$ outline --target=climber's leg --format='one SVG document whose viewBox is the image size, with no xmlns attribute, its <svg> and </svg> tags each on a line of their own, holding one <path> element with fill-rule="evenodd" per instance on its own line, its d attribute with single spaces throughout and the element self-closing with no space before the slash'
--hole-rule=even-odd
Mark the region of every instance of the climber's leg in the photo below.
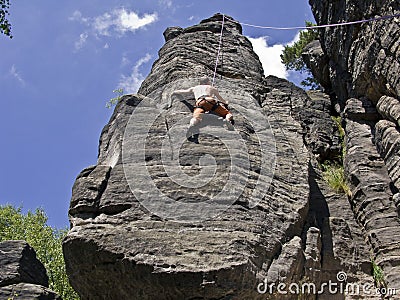
<svg viewBox="0 0 400 300">
<path fill-rule="evenodd" d="M 225 118 L 225 119 L 231 123 L 233 125 L 234 125 L 234 121 L 233 116 L 231 113 L 228 113 Z"/>
<path fill-rule="evenodd" d="M 226 123 L 229 130 L 233 130 L 234 121 L 232 113 L 223 105 L 221 103 L 214 111 L 220 116 L 224 118 L 224 121 L 228 122 Z"/>
<path fill-rule="evenodd" d="M 204 112 L 204 109 L 199 107 L 195 107 L 194 110 L 192 118 L 190 121 L 190 123 L 189 127 L 192 127 L 200 123 L 202 120 Z"/>
<path fill-rule="evenodd" d="M 195 126 L 199 124 L 202 120 L 204 113 L 204 109 L 199 107 L 195 107 L 192 118 L 191 118 L 188 129 L 186 135 L 187 139 L 190 141 L 198 143 L 198 133 L 195 129 Z"/>
</svg>

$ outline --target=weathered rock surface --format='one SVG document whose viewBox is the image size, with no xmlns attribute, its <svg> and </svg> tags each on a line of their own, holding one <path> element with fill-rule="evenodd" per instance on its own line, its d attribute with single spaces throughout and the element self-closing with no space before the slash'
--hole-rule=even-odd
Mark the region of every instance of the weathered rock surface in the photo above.
<svg viewBox="0 0 400 300">
<path fill-rule="evenodd" d="M 60 299 L 59 295 L 48 289 L 48 279 L 45 268 L 41 262 L 37 260 L 35 251 L 24 241 L 5 241 L 0 243 L 0 299 L 42 299 L 46 300 L 56 299 Z"/>
<path fill-rule="evenodd" d="M 309 99 L 306 100 L 305 105 L 305 109 L 301 110 L 300 117 L 304 131 L 304 142 L 307 147 L 316 157 L 318 161 L 323 162 L 326 160 L 334 160 L 339 158 L 341 154 L 341 144 L 339 132 L 337 126 L 330 116 L 332 112 L 331 101 L 328 95 L 318 91 L 308 91 Z"/>
<path fill-rule="evenodd" d="M 383 160 L 377 151 L 375 146 L 372 141 L 372 132 L 373 124 L 366 121 L 354 120 L 346 118 L 347 145 L 346 166 L 348 175 L 355 187 L 352 191 L 353 195 L 350 200 L 357 219 L 364 227 L 365 233 L 373 247 L 375 260 L 383 267 L 388 280 L 392 287 L 395 289 L 400 281 L 400 271 L 399 267 L 400 257 L 400 246 L 399 241 L 400 235 L 400 220 L 394 203 L 392 200 L 393 194 L 391 190 L 391 181 L 388 175 L 388 171 Z"/>
<path fill-rule="evenodd" d="M 367 238 L 373 250 L 372 259 L 382 267 L 389 287 L 400 290 L 400 253 L 399 234 L 400 230 L 398 193 L 399 183 L 399 167 L 400 154 L 398 150 L 399 122 L 400 75 L 399 18 L 394 18 L 354 25 L 325 28 L 320 30 L 320 43 L 323 53 L 307 51 L 308 56 L 317 56 L 309 64 L 312 69 L 319 69 L 311 63 L 318 61 L 320 69 L 329 68 L 330 85 L 332 89 L 332 102 L 339 104 L 335 111 L 341 114 L 346 134 L 346 148 L 345 169 L 352 188 L 352 195 L 349 200 L 357 221 L 363 228 L 363 236 Z M 330 1 L 310 0 L 313 12 L 318 24 L 328 24 L 367 19 L 400 14 L 400 1 L 360 1 L 356 0 L 344 1 Z M 326 83 L 326 75 L 313 71 L 314 76 Z M 326 61 L 318 59 L 325 56 Z"/>
<path fill-rule="evenodd" d="M 375 103 L 383 95 L 400 95 L 400 89 L 399 72 L 400 68 L 399 55 L 399 46 L 400 24 L 398 18 L 391 19 L 346 26 L 331 27 L 320 30 L 320 42 L 328 61 L 329 70 L 332 87 L 343 109 L 348 98 L 356 98 L 367 97 Z M 348 0 L 331 1 L 309 0 L 316 20 L 318 24 L 329 24 L 360 20 L 383 16 L 398 14 L 400 10 L 400 5 L 398 1 L 370 1 Z"/>
<path fill-rule="evenodd" d="M 384 200 L 379 207 L 378 199 L 391 198 L 390 180 L 382 158 L 373 155 L 367 171 L 374 174 L 370 179 L 362 170 L 362 159 L 373 147 L 371 139 L 363 130 L 367 129 L 356 116 L 370 114 L 372 125 L 379 117 L 375 107 L 359 107 L 357 98 L 348 107 L 346 129 L 363 135 L 359 142 L 350 135 L 348 149 L 356 153 L 349 156 L 349 174 L 358 179 L 353 198 L 333 193 L 323 180 L 318 162 L 336 158 L 342 151 L 338 128 L 331 118 L 332 105 L 327 96 L 320 92 L 307 93 L 283 79 L 263 76 L 261 64 L 238 24 L 227 20 L 223 36 L 222 59 L 217 69 L 216 84 L 222 96 L 228 100 L 236 121 L 234 132 L 227 131 L 220 120 L 207 113 L 199 130 L 198 143 L 188 142 L 184 136 L 195 100 L 188 97 L 175 98 L 171 108 L 166 110 L 172 91 L 197 85 L 199 77 L 213 74 L 222 16 L 218 14 L 190 28 L 168 28 L 164 34 L 166 42 L 137 95 L 125 95 L 101 134 L 97 164 L 82 171 L 74 184 L 70 210 L 71 229 L 63 245 L 70 282 L 83 299 L 299 299 L 359 299 L 360 295 L 331 294 L 326 290 L 320 295 L 315 292 L 282 295 L 275 287 L 280 283 L 285 285 L 307 283 L 314 284 L 317 290 L 329 281 L 338 283 L 337 273 L 345 271 L 348 282 L 373 285 L 371 255 L 374 250 L 376 260 L 387 272 L 389 283 L 394 283 L 397 277 L 396 247 L 390 235 L 397 226 L 392 203 Z M 373 188 L 374 200 L 370 207 L 363 204 L 370 193 L 369 182 Z M 389 220 L 392 229 L 383 228 L 384 220 Z M 367 148 L 357 156 L 358 150 L 366 144 Z M 379 295 L 372 294 L 368 299 L 380 299 Z M 263 294 L 259 288 L 267 288 Z"/>
<path fill-rule="evenodd" d="M 387 120 L 382 120 L 377 123 L 375 127 L 376 133 L 377 147 L 379 152 L 384 159 L 390 177 L 394 185 L 398 189 L 400 189 L 400 176 L 399 172 L 400 162 L 399 149 L 400 151 L 400 132 L 396 129 L 396 125 L 392 122 Z"/>
<path fill-rule="evenodd" d="M 327 56 L 324 52 L 322 48 L 319 40 L 315 40 L 304 47 L 302 54 L 302 57 L 307 66 L 309 67 L 311 72 L 315 78 L 318 78 L 319 84 L 324 88 L 325 92 L 330 93 L 332 89 L 330 78 L 329 67 L 329 61 Z"/>
<path fill-rule="evenodd" d="M 139 90 L 139 94 L 148 95 L 152 92 L 160 87 L 174 81 L 179 81 L 183 78 L 195 78 L 207 75 L 212 78 L 215 66 L 215 60 L 219 42 L 219 37 L 221 30 L 221 15 L 218 15 L 202 21 L 200 24 L 183 29 L 175 27 L 169 28 L 165 31 L 164 35 L 166 42 L 159 52 L 159 58 L 155 63 L 152 71 L 142 84 Z M 217 76 L 224 76 L 233 79 L 251 79 L 251 81 L 262 79 L 262 67 L 257 56 L 252 49 L 251 42 L 241 34 L 242 30 L 241 25 L 235 22 L 228 22 L 224 24 L 223 41 L 223 57 L 221 57 L 217 70 Z"/>
<path fill-rule="evenodd" d="M 184 117 L 189 116 L 193 100 L 189 99 L 185 102 L 176 101 L 170 110 L 161 112 L 161 117 L 155 120 L 151 129 L 155 134 L 147 135 L 146 152 L 147 169 L 158 189 L 176 201 L 201 202 L 219 193 L 229 179 L 230 152 L 239 144 L 235 139 L 239 138 L 247 149 L 237 149 L 239 157 L 248 156 L 249 167 L 239 159 L 239 175 L 249 173 L 241 185 L 243 189 L 224 213 L 201 222 L 177 222 L 167 216 L 163 218 L 142 206 L 129 187 L 136 192 L 146 189 L 146 181 L 130 182 L 125 178 L 122 139 L 129 124 L 129 117 L 144 99 L 140 96 L 126 96 L 118 105 L 109 123 L 102 132 L 98 164 L 83 171 L 78 177 L 73 189 L 70 213 L 73 227 L 64 244 L 64 251 L 72 284 L 84 299 L 96 298 L 119 299 L 181 299 L 238 297 L 244 299 L 254 299 L 261 296 L 256 289 L 259 280 L 266 276 L 269 265 L 280 252 L 281 245 L 300 234 L 307 214 L 308 198 L 307 178 L 303 176 L 307 171 L 308 153 L 302 142 L 302 126 L 290 114 L 300 109 L 307 96 L 303 91 L 278 78 L 263 79 L 261 65 L 248 40 L 240 34 L 240 29 L 235 23 L 228 23 L 224 35 L 224 64 L 218 71 L 217 77 L 219 90 L 230 102 L 236 117 L 237 136 L 229 137 L 218 120 L 207 127 L 214 128 L 215 134 L 199 134 L 199 144 L 184 142 L 179 155 L 180 163 L 188 174 L 195 175 L 199 167 L 199 158 L 208 153 L 214 156 L 218 165 L 213 180 L 197 189 L 178 185 L 166 174 L 160 152 L 162 146 L 159 140 L 168 136 L 168 128 L 173 128 Z M 209 52 L 217 44 L 221 15 L 190 28 L 179 30 L 167 30 L 165 46 L 160 51 L 160 59 L 154 64 L 152 72 L 142 85 L 141 92 L 162 105 L 173 90 L 197 84 L 196 76 L 204 75 L 204 70 L 211 72 L 214 63 Z M 264 186 L 256 181 L 263 176 L 258 134 L 267 128 L 257 128 L 258 124 L 277 130 L 276 157 L 277 168 L 269 192 L 251 209 L 251 195 L 256 185 Z M 138 149 L 130 148 L 124 154 L 128 156 Z M 268 118 L 271 124 L 263 123 Z M 184 79 L 194 70 L 190 78 Z M 272 157 L 276 153 L 267 153 Z"/>
<path fill-rule="evenodd" d="M 385 118 L 393 122 L 394 122 L 400 126 L 400 101 L 392 97 L 386 96 L 382 96 L 379 100 L 376 107 L 377 107 L 378 112 Z"/>
</svg>

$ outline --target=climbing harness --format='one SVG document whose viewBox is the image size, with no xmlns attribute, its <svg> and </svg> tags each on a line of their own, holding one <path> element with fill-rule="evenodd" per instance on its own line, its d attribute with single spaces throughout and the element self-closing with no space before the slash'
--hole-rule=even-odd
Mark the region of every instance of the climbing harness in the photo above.
<svg viewBox="0 0 400 300">
<path fill-rule="evenodd" d="M 214 99 L 211 101 L 207 99 L 211 98 L 213 97 L 208 96 L 204 95 L 206 96 L 202 96 L 197 99 L 196 104 L 194 108 L 200 108 L 207 112 L 208 111 L 214 111 L 220 106 L 220 102 Z M 206 106 L 210 107 L 211 105 L 211 108 L 207 108 Z"/>
</svg>

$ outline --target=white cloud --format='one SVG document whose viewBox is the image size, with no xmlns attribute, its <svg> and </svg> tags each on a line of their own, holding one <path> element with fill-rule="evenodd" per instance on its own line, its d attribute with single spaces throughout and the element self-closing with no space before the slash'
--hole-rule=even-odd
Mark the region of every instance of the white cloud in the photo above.
<svg viewBox="0 0 400 300">
<path fill-rule="evenodd" d="M 88 23 L 88 18 L 85 18 L 83 17 L 81 12 L 77 10 L 68 18 L 71 21 L 76 21 L 82 23 Z"/>
<path fill-rule="evenodd" d="M 162 6 L 164 6 L 168 8 L 172 7 L 172 0 L 159 0 L 159 4 Z"/>
<path fill-rule="evenodd" d="M 85 25 L 88 28 L 80 35 L 79 40 L 75 42 L 75 50 L 81 49 L 90 35 L 93 35 L 97 37 L 102 36 L 108 36 L 121 37 L 129 32 L 133 33 L 137 30 L 157 21 L 158 18 L 157 13 L 149 14 L 144 14 L 143 16 L 139 16 L 136 12 L 128 10 L 124 8 L 119 8 L 95 17 L 84 17 L 80 11 L 74 11 L 72 15 L 68 19 L 74 22 L 78 22 Z"/>
<path fill-rule="evenodd" d="M 300 40 L 300 30 L 296 35 L 293 40 L 286 44 L 289 46 L 293 46 L 294 44 L 295 43 Z"/>
<path fill-rule="evenodd" d="M 79 38 L 80 39 L 75 42 L 75 50 L 77 51 L 81 49 L 84 45 L 86 42 L 88 37 L 88 33 L 85 32 L 85 33 L 80 34 Z"/>
<path fill-rule="evenodd" d="M 109 34 L 110 36 L 109 29 L 109 28 L 113 26 L 114 21 L 112 18 L 111 14 L 107 13 L 104 14 L 95 18 L 92 23 L 93 28 L 97 34 L 108 36 Z"/>
<path fill-rule="evenodd" d="M 111 12 L 104 13 L 103 15 L 94 18 L 92 24 L 93 28 L 97 34 L 109 36 L 116 32 L 118 35 L 122 35 L 128 32 L 134 32 L 138 29 L 157 21 L 158 17 L 156 13 L 150 14 L 145 14 L 141 17 L 136 13 L 132 11 L 129 11 L 123 8 L 115 9 Z"/>
<path fill-rule="evenodd" d="M 288 74 L 284 66 L 281 62 L 280 55 L 284 49 L 284 45 L 278 44 L 272 46 L 268 46 L 267 42 L 266 37 L 260 37 L 258 38 L 249 38 L 253 46 L 254 51 L 259 57 L 263 67 L 265 76 L 272 75 L 282 78 L 287 78 Z"/>
<path fill-rule="evenodd" d="M 140 87 L 141 84 L 145 78 L 145 77 L 140 71 L 140 67 L 144 64 L 150 61 L 151 57 L 152 58 L 150 54 L 146 54 L 146 55 L 138 60 L 133 67 L 131 75 L 128 76 L 122 75 L 119 84 L 119 88 L 123 88 L 125 94 L 126 93 L 136 93 Z"/>
<path fill-rule="evenodd" d="M 284 49 L 285 45 L 291 45 L 299 39 L 299 34 L 297 34 L 293 40 L 286 44 L 276 44 L 270 47 L 267 42 L 267 37 L 263 36 L 264 37 L 252 38 L 248 37 L 252 44 L 254 50 L 259 57 L 263 67 L 265 76 L 274 75 L 278 77 L 287 79 L 288 75 L 289 75 L 284 65 L 281 61 L 280 55 L 281 55 Z"/>
<path fill-rule="evenodd" d="M 16 68 L 13 64 L 10 70 L 10 75 L 16 79 L 21 85 L 25 86 L 25 82 L 24 80 Z"/>
<path fill-rule="evenodd" d="M 130 60 L 129 59 L 126 55 L 127 54 L 124 54 L 121 60 L 121 67 L 124 67 L 130 64 Z"/>
</svg>

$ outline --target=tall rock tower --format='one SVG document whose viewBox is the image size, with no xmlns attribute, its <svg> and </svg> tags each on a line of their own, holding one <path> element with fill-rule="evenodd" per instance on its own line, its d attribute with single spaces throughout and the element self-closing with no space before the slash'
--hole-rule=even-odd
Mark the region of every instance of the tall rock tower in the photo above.
<svg viewBox="0 0 400 300">
<path fill-rule="evenodd" d="M 332 24 L 347 21 L 369 20 L 355 25 L 320 29 L 320 40 L 317 44 L 322 51 L 324 59 L 313 58 L 309 61 L 320 62 L 311 69 L 326 70 L 325 75 L 315 73 L 317 79 L 330 91 L 336 113 L 341 116 L 346 134 L 346 154 L 344 163 L 348 180 L 352 187 L 352 195 L 349 199 L 358 223 L 362 226 L 365 238 L 372 247 L 371 259 L 382 268 L 389 286 L 400 290 L 400 218 L 400 190 L 400 132 L 399 127 L 400 113 L 400 20 L 400 2 L 387 0 L 379 1 L 331 1 L 309 0 L 318 24 Z"/>
<path fill-rule="evenodd" d="M 285 80 L 274 77 L 264 77 L 261 64 L 248 39 L 242 35 L 241 26 L 230 17 L 217 14 L 197 25 L 186 28 L 172 27 L 164 32 L 165 44 L 159 52 L 159 57 L 136 95 L 124 95 L 101 134 L 97 164 L 82 171 L 75 181 L 69 212 L 71 227 L 63 246 L 70 282 L 83 299 L 298 299 L 301 291 L 283 294 L 275 288 L 280 284 L 288 285 L 308 282 L 318 287 L 329 280 L 344 284 L 346 278 L 353 283 L 373 285 L 370 260 L 371 246 L 364 238 L 362 226 L 355 217 L 347 196 L 332 192 L 322 180 L 318 162 L 335 157 L 341 150 L 338 126 L 332 121 L 330 99 L 320 92 L 307 93 Z M 211 113 L 205 115 L 195 143 L 186 139 L 187 128 L 195 100 L 188 96 L 172 96 L 173 91 L 197 85 L 201 76 L 213 77 L 222 97 L 228 100 L 236 121 L 234 132 L 227 130 L 220 119 Z M 306 299 L 316 299 L 316 293 L 309 292 Z M 217 49 L 220 45 L 221 53 L 216 66 Z M 172 107 L 167 107 L 172 98 Z M 343 290 L 338 297 L 344 297 Z"/>
</svg>

